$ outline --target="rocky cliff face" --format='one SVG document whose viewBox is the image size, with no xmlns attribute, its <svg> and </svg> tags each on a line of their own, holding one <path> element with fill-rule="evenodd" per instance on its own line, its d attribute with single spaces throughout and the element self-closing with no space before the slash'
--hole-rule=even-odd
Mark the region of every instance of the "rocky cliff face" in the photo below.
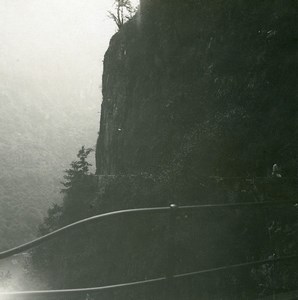
<svg viewBox="0 0 298 300">
<path fill-rule="evenodd" d="M 64 210 L 64 215 L 77 211 L 79 216 L 123 209 L 166 205 L 170 202 L 179 205 L 205 203 L 223 203 L 262 201 L 291 201 L 297 196 L 297 179 L 266 178 L 247 180 L 246 176 L 265 175 L 276 161 L 283 166 L 284 178 L 296 172 L 297 94 L 297 1 L 243 0 L 143 0 L 139 14 L 122 28 L 112 39 L 104 60 L 103 95 L 100 132 L 97 147 L 97 172 L 104 175 L 112 174 L 121 176 L 99 177 L 98 191 L 94 197 L 84 197 L 82 202 L 73 202 Z M 130 215 L 112 219 L 77 235 L 67 235 L 69 241 L 57 242 L 62 251 L 57 260 L 41 270 L 48 270 L 56 288 L 72 288 L 138 281 L 163 276 L 171 270 L 176 274 L 180 274 L 268 258 L 298 253 L 297 212 L 292 206 L 262 207 L 254 208 L 207 209 L 192 211 L 176 210 L 174 243 L 170 237 L 172 233 L 171 222 L 166 214 Z M 276 293 L 297 289 L 297 262 L 276 263 L 273 269 L 269 264 L 244 268 L 236 268 L 203 274 L 175 281 L 175 288 L 166 283 L 129 287 L 100 293 L 95 299 L 148 300 L 255 299 Z M 67 267 L 57 275 L 57 268 L 62 264 Z M 226 176 L 206 179 L 210 175 Z M 80 272 L 68 273 L 72 269 Z"/>
<path fill-rule="evenodd" d="M 103 80 L 103 98 L 100 130 L 97 147 L 97 170 L 99 174 L 137 174 L 143 172 L 158 173 L 162 170 L 174 170 L 175 174 L 202 175 L 266 175 L 274 162 L 279 162 L 287 175 L 296 173 L 297 114 L 298 36 L 296 28 L 298 6 L 296 1 L 231 1 L 215 0 L 209 1 L 185 0 L 142 0 L 139 14 L 113 37 L 105 56 Z"/>
</svg>

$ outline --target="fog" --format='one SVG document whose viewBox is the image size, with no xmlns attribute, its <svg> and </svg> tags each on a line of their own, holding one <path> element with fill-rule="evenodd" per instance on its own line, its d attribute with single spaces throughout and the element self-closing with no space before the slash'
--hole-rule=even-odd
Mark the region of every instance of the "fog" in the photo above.
<svg viewBox="0 0 298 300">
<path fill-rule="evenodd" d="M 116 25 L 107 15 L 107 11 L 112 9 L 114 0 L 0 0 L 0 154 L 0 251 L 32 239 L 36 236 L 38 226 L 52 203 L 61 201 L 60 189 L 63 172 L 75 158 L 80 146 L 92 147 L 95 145 L 99 128 L 101 96 L 101 80 L 104 54 L 108 47 L 110 38 L 116 31 Z M 94 156 L 89 159 L 94 163 Z"/>
<path fill-rule="evenodd" d="M 111 9 L 113 2 L 109 0 L 90 0 L 86 1 L 78 0 L 67 1 L 55 0 L 0 0 L 0 34 L 1 38 L 0 53 L 0 84 L 2 95 L 19 94 L 18 104 L 14 96 L 9 98 L 17 105 L 25 102 L 28 109 L 32 106 L 30 113 L 38 115 L 45 113 L 45 118 L 59 118 L 57 111 L 61 112 L 61 118 L 83 109 L 82 116 L 77 116 L 79 122 L 88 124 L 88 131 L 74 137 L 78 145 L 86 143 L 95 143 L 99 120 L 99 112 L 101 96 L 100 90 L 102 69 L 102 61 L 110 38 L 115 31 L 115 25 L 107 16 L 107 10 Z M 72 132 L 77 124 L 70 122 L 68 128 L 64 128 L 65 132 Z M 1 98 L 1 110 L 6 111 L 5 99 Z"/>
<path fill-rule="evenodd" d="M 0 34 L 1 38 L 0 53 L 1 76 L 17 74 L 32 79 L 40 78 L 46 80 L 77 80 L 75 84 L 84 76 L 91 76 L 88 80 L 99 80 L 102 67 L 102 59 L 110 38 L 116 29 L 114 24 L 107 16 L 107 11 L 112 8 L 113 0 L 42 0 L 0 0 Z M 75 75 L 76 71 L 80 73 Z"/>
</svg>

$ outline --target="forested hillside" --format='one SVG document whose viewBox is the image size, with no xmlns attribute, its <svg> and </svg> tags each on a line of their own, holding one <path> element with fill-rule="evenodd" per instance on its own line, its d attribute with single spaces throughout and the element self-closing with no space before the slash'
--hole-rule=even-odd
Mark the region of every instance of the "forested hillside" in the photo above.
<svg viewBox="0 0 298 300">
<path fill-rule="evenodd" d="M 101 96 L 100 83 L 102 68 L 101 61 L 114 29 L 113 23 L 107 18 L 107 11 L 114 4 L 108 0 L 91 0 L 87 1 L 75 0 L 69 1 L 51 0 L 38 0 L 20 1 L 0 1 L 0 34 L 1 38 L 0 57 L 0 159 L 0 249 L 4 249 L 30 239 L 37 233 L 37 226 L 51 203 L 60 199 L 59 192 L 63 171 L 76 155 L 81 145 L 94 146 L 97 135 Z"/>
<path fill-rule="evenodd" d="M 1 157 L 0 166 L 1 170 L 0 179 L 0 248 L 4 249 L 28 240 L 37 234 L 37 226 L 41 221 L 48 208 L 52 203 L 61 201 L 60 190 L 63 171 L 74 156 L 78 148 L 83 144 L 91 145 L 95 143 L 96 135 L 96 118 L 98 107 L 99 94 L 90 94 L 90 84 L 86 83 L 86 90 L 74 90 L 64 84 L 60 86 L 53 83 L 46 88 L 42 78 L 33 80 L 29 78 L 25 78 L 16 74 L 10 77 L 2 73 L 0 91 L 0 108 L 1 112 L 0 127 L 0 153 Z M 89 117 L 93 115 L 93 119 Z"/>
</svg>

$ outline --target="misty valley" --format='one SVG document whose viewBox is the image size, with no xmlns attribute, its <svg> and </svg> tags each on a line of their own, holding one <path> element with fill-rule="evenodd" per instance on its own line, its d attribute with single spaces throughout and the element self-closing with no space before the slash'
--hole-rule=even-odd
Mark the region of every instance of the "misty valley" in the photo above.
<svg viewBox="0 0 298 300">
<path fill-rule="evenodd" d="M 298 113 L 297 89 L 298 61 L 298 4 L 294 1 L 183 0 L 94 0 L 84 1 L 42 0 L 0 0 L 0 112 L 0 300 L 36 299 L 87 300 L 211 300 L 298 299 L 298 159 L 297 155 Z"/>
</svg>

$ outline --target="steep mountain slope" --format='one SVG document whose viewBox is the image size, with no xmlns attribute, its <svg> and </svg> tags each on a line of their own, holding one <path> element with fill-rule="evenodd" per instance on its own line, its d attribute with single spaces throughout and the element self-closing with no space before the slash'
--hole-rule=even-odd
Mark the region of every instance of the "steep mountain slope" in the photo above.
<svg viewBox="0 0 298 300">
<path fill-rule="evenodd" d="M 97 209 L 111 210 L 143 206 L 163 206 L 173 202 L 179 205 L 203 203 L 277 201 L 295 201 L 297 196 L 297 174 L 298 86 L 296 80 L 298 73 L 298 34 L 297 30 L 298 4 L 294 1 L 252 1 L 142 0 L 138 16 L 119 31 L 112 39 L 104 60 L 103 95 L 100 129 L 96 152 L 97 173 L 103 175 L 116 175 L 115 180 L 102 187 Z M 176 274 L 285 255 L 297 253 L 297 212 L 294 206 L 283 206 L 229 210 L 221 209 L 203 210 L 197 213 L 178 213 L 175 239 L 176 245 L 174 252 Z M 114 294 L 116 299 L 254 299 L 262 296 L 296 289 L 297 263 L 293 261 L 275 266 L 271 264 L 212 273 L 174 282 L 178 285 L 174 296 L 165 295 L 162 287 L 127 290 L 127 294 Z M 133 218 L 134 225 L 122 234 L 122 219 L 112 225 L 121 232 L 109 242 L 106 263 L 102 263 L 96 278 L 111 278 L 110 282 L 125 282 L 156 277 L 167 272 L 165 248 L 158 248 L 168 241 L 167 235 L 159 241 L 159 234 L 169 227 L 168 218 L 148 220 Z M 283 179 L 271 178 L 271 172 L 274 162 L 280 166 Z M 109 267 L 116 259 L 119 272 Z M 128 241 L 129 246 L 121 248 L 117 245 Z"/>
<path fill-rule="evenodd" d="M 100 174 L 153 172 L 157 173 L 164 169 L 180 168 L 179 173 L 203 175 L 224 175 L 263 176 L 269 173 L 273 163 L 278 162 L 283 168 L 285 174 L 292 175 L 297 173 L 297 88 L 296 79 L 298 71 L 297 49 L 298 45 L 297 26 L 297 3 L 293 1 L 284 2 L 280 1 L 228 1 L 215 0 L 204 3 L 192 0 L 182 1 L 153 1 L 142 1 L 140 16 L 113 37 L 105 57 L 103 83 L 103 97 L 100 134 L 97 149 L 97 167 Z"/>
<path fill-rule="evenodd" d="M 163 277 L 170 273 L 181 274 L 243 263 L 247 264 L 244 268 L 220 269 L 174 280 L 153 282 L 138 286 L 100 291 L 93 299 L 175 299 L 179 300 L 216 299 L 252 299 L 297 289 L 297 261 L 250 265 L 249 262 L 297 254 L 297 206 L 283 204 L 297 196 L 297 179 L 289 177 L 296 173 L 297 121 L 297 33 L 295 29 L 298 7 L 295 1 L 253 1 L 143 0 L 138 15 L 121 29 L 112 39 L 104 60 L 103 97 L 100 128 L 96 157 L 98 178 L 89 175 L 78 182 L 78 189 L 67 197 L 66 202 L 50 211 L 41 229 L 44 234 L 75 220 L 109 211 L 131 208 L 165 206 L 173 202 L 179 205 L 169 219 L 168 211 L 142 214 L 116 215 L 99 223 L 81 228 L 33 252 L 33 266 L 53 288 L 70 288 L 102 286 Z M 206 207 L 196 210 L 179 208 L 182 204 L 222 203 L 249 202 L 249 205 L 220 208 Z M 272 178 L 269 174 L 274 161 L 281 165 L 283 178 Z M 260 201 L 276 201 L 278 206 L 262 206 Z M 93 182 L 92 189 L 84 180 Z"/>
</svg>

